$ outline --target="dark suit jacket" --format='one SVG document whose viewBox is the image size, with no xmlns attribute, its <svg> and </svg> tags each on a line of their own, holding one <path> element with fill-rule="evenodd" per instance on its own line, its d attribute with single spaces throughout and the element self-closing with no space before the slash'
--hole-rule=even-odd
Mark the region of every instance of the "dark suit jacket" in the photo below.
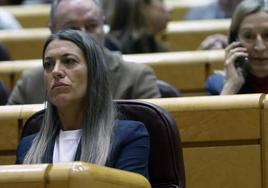
<svg viewBox="0 0 268 188">
<path fill-rule="evenodd" d="M 123 60 L 119 54 L 112 53 L 105 49 L 105 59 L 111 72 L 110 76 L 111 88 L 113 99 L 135 99 L 152 98 L 156 98 L 161 97 L 159 90 L 156 83 L 156 78 L 151 68 L 143 64 L 133 63 L 123 61 Z M 30 104 L 43 103 L 45 100 L 45 88 L 43 78 L 43 66 L 38 66 L 25 71 L 22 76 L 17 82 L 8 100 L 8 104 Z"/>
<path fill-rule="evenodd" d="M 148 178 L 148 163 L 150 146 L 149 139 L 149 135 L 146 128 L 141 122 L 133 121 L 119 120 L 114 130 L 112 149 L 109 156 L 105 166 L 133 172 L 138 173 Z M 21 139 L 17 149 L 16 164 L 22 164 L 25 156 L 31 145 L 34 138 L 35 138 L 36 134 L 34 134 Z M 42 163 L 52 163 L 53 159 L 53 152 L 54 148 L 55 138 L 48 146 L 45 153 Z M 80 143 L 76 153 L 75 160 L 79 160 L 81 152 Z"/>
</svg>

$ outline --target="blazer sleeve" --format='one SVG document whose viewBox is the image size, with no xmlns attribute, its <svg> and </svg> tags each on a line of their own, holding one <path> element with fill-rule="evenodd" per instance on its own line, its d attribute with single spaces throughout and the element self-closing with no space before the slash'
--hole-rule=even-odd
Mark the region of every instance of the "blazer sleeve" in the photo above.
<svg viewBox="0 0 268 188">
<path fill-rule="evenodd" d="M 115 142 L 115 146 L 113 152 L 114 154 L 112 158 L 112 167 L 119 169 L 128 171 L 138 173 L 148 178 L 148 165 L 150 146 L 149 135 L 146 128 L 141 122 L 133 121 L 120 121 L 115 135 L 114 134 Z"/>
<path fill-rule="evenodd" d="M 213 75 L 209 76 L 205 84 L 205 88 L 208 95 L 220 95 L 220 94 L 222 90 L 224 85 L 224 76 L 220 74 L 211 74 Z"/>
<path fill-rule="evenodd" d="M 17 146 L 16 159 L 16 164 L 22 164 L 25 157 L 25 156 L 30 148 L 32 144 L 34 137 L 35 139 L 36 134 L 33 134 L 28 136 L 24 138 L 22 138 L 22 139 L 19 143 L 18 148 Z"/>
</svg>

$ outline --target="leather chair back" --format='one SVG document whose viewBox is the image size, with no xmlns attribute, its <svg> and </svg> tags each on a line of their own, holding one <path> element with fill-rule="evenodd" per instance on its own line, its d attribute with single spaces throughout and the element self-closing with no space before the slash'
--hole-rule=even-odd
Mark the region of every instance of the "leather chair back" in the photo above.
<svg viewBox="0 0 268 188">
<path fill-rule="evenodd" d="M 177 97 L 181 97 L 181 94 L 175 87 L 168 83 L 162 80 L 157 80 L 157 82 L 156 82 L 158 87 L 161 94 L 161 98 Z"/>
</svg>

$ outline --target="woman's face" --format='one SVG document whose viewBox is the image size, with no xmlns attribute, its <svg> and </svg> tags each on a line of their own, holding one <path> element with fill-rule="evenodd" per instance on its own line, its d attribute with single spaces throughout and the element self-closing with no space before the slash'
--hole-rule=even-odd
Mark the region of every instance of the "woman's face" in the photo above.
<svg viewBox="0 0 268 188">
<path fill-rule="evenodd" d="M 44 77 L 46 84 L 47 93 L 48 97 L 52 104 L 58 107 L 66 107 L 67 105 L 78 104 L 83 104 L 86 93 L 87 87 L 87 68 L 86 61 L 84 57 L 83 53 L 77 45 L 69 41 L 65 40 L 55 40 L 49 43 L 45 51 L 43 63 L 44 69 Z"/>
<path fill-rule="evenodd" d="M 167 24 L 170 19 L 170 13 L 161 0 L 151 0 L 151 3 L 145 6 L 144 10 L 143 10 L 145 15 L 146 23 L 148 27 L 148 32 L 152 34 L 157 34 L 157 33 L 162 31 L 166 28 Z"/>
<path fill-rule="evenodd" d="M 255 13 L 247 16 L 242 20 L 238 33 L 239 38 L 243 46 L 247 49 L 249 62 L 249 66 L 251 73 L 259 77 L 263 77 L 268 76 L 268 13 L 262 11 L 262 12 Z"/>
</svg>

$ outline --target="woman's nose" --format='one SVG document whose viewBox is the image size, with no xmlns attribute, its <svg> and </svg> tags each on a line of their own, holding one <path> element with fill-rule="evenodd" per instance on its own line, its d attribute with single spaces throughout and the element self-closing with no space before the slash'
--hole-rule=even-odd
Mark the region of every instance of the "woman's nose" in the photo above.
<svg viewBox="0 0 268 188">
<path fill-rule="evenodd" d="M 55 78 L 62 78 L 64 75 L 63 67 L 62 67 L 60 62 L 56 62 L 53 68 L 52 72 L 52 76 Z"/>
<path fill-rule="evenodd" d="M 259 51 L 266 50 L 266 46 L 265 42 L 261 36 L 259 35 L 258 34 L 255 42 L 254 49 Z"/>
</svg>

